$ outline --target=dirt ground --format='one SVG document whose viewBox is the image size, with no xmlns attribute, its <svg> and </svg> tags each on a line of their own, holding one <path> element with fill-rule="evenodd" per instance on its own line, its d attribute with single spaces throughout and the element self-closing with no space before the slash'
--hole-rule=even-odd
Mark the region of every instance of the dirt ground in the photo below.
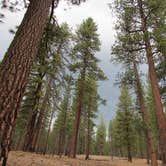
<svg viewBox="0 0 166 166">
<path fill-rule="evenodd" d="M 53 156 L 55 157 L 49 156 L 44 156 L 36 154 L 31 153 L 19 152 L 10 152 L 7 166 L 149 166 L 146 164 L 146 160 L 139 159 L 135 159 L 134 158 L 133 163 L 129 163 L 124 159 L 114 158 L 113 162 L 111 158 L 112 157 L 98 156 L 91 156 L 91 159 L 87 161 L 84 160 L 84 156 L 77 156 L 77 159 L 70 159 L 66 157 L 59 158 L 58 156 Z"/>
</svg>

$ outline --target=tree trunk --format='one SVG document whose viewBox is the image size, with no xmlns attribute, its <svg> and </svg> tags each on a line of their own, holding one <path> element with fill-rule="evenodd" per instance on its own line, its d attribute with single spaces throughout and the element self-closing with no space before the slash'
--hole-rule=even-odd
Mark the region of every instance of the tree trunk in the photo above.
<svg viewBox="0 0 166 166">
<path fill-rule="evenodd" d="M 72 138 L 71 154 L 72 158 L 76 158 L 76 154 L 77 146 L 78 137 L 80 122 L 81 115 L 82 111 L 83 103 L 84 87 L 84 84 L 86 72 L 86 56 L 85 54 L 84 61 L 84 66 L 81 72 L 81 79 L 78 81 L 80 81 L 79 84 L 78 101 L 78 108 L 76 113 L 76 117 L 74 127 L 73 140 Z"/>
<path fill-rule="evenodd" d="M 52 0 L 31 0 L 29 6 L 22 22 L 15 36 L 13 41 L 10 46 L 0 66 L 0 124 L 0 133 L 4 132 L 3 131 L 2 124 L 6 122 L 5 130 L 3 136 L 2 145 L 2 156 L 4 159 L 3 165 L 6 165 L 6 160 L 7 160 L 10 141 L 14 123 L 17 116 L 18 111 L 20 107 L 22 99 L 25 89 L 31 68 L 38 49 L 39 43 L 44 29 L 51 4 Z"/>
<path fill-rule="evenodd" d="M 128 161 L 131 162 L 132 162 L 131 147 L 129 141 L 127 146 L 128 156 Z"/>
<path fill-rule="evenodd" d="M 72 140 L 71 136 L 68 135 L 67 139 L 66 137 L 66 143 L 64 151 L 65 155 L 66 156 L 71 157 L 71 146 Z"/>
<path fill-rule="evenodd" d="M 86 141 L 86 153 L 85 160 L 88 160 L 89 159 L 90 145 L 90 111 L 89 113 L 90 109 L 89 108 L 88 113 L 88 117 L 87 121 L 88 119 L 88 124 L 86 125 L 88 125 L 87 129 L 87 133 L 86 138 L 87 136 Z"/>
<path fill-rule="evenodd" d="M 60 158 L 64 150 L 65 140 L 66 125 L 67 115 L 68 108 L 70 95 L 71 89 L 71 77 L 69 81 L 68 80 L 68 85 L 66 91 L 66 96 L 64 98 L 65 107 L 63 108 L 64 114 L 63 123 L 60 130 L 59 140 L 58 151 L 58 156 L 59 154 Z"/>
<path fill-rule="evenodd" d="M 133 59 L 134 73 L 136 81 L 137 90 L 137 94 L 138 98 L 141 111 L 141 115 L 144 123 L 145 125 L 145 132 L 146 142 L 147 142 L 146 144 L 148 149 L 149 149 L 148 146 L 150 146 L 151 156 L 151 160 L 152 166 L 156 166 L 158 165 L 157 162 L 157 158 L 155 148 L 153 137 L 150 124 L 148 116 L 147 111 L 145 104 L 143 93 L 143 92 L 140 80 L 138 71 L 137 66 L 135 59 L 135 56 L 133 55 L 134 56 Z"/>
<path fill-rule="evenodd" d="M 48 141 L 51 129 L 51 125 L 53 120 L 54 114 L 54 110 L 52 110 L 51 117 L 49 123 L 48 131 L 47 134 L 45 146 L 44 151 L 44 156 L 46 154 L 48 146 Z"/>
<path fill-rule="evenodd" d="M 61 155 L 62 151 L 62 130 L 61 129 L 59 133 L 58 144 L 58 148 L 57 155 L 59 155 L 60 159 L 61 157 L 62 153 Z"/>
<path fill-rule="evenodd" d="M 31 143 L 33 132 L 34 134 L 34 127 L 36 122 L 37 116 L 37 111 L 33 112 L 32 116 L 28 124 L 27 132 L 25 137 L 23 150 L 25 151 L 29 151 Z"/>
<path fill-rule="evenodd" d="M 78 135 L 80 123 L 81 114 L 82 110 L 82 98 L 83 90 L 81 89 L 79 93 L 78 110 L 77 110 L 75 122 L 74 129 L 73 137 L 72 142 L 71 152 L 71 156 L 74 158 L 76 157 L 77 143 L 78 139 Z"/>
<path fill-rule="evenodd" d="M 42 154 L 41 148 L 41 144 L 42 140 L 41 142 L 42 138 L 44 129 L 43 130 L 44 126 L 42 124 L 42 127 L 39 133 L 39 138 L 37 142 L 37 143 L 36 151 L 34 152 L 41 154 Z"/>
<path fill-rule="evenodd" d="M 147 163 L 149 166 L 150 162 L 150 153 L 149 144 L 148 137 L 148 133 L 146 131 L 146 153 Z M 153 166 L 153 162 L 151 162 L 151 165 Z M 152 155 L 151 158 L 153 157 Z M 156 156 L 156 158 L 157 158 L 157 157 Z M 156 160 L 156 162 L 157 162 L 157 161 Z"/>
<path fill-rule="evenodd" d="M 40 111 L 39 116 L 37 120 L 36 125 L 34 130 L 34 134 L 32 139 L 31 142 L 32 140 L 32 145 L 30 149 L 30 151 L 34 152 L 35 151 L 38 138 L 42 124 L 43 118 L 45 114 L 47 103 L 49 99 L 49 96 L 51 88 L 52 78 L 50 77 L 48 81 L 48 82 L 44 98 L 42 104 Z"/>
<path fill-rule="evenodd" d="M 32 114 L 27 127 L 27 131 L 25 135 L 23 150 L 26 151 L 28 151 L 30 147 L 32 138 L 34 131 L 34 125 L 35 127 L 38 111 L 39 103 L 41 96 L 42 82 L 43 78 L 45 75 L 45 73 L 43 74 L 40 73 L 40 79 L 41 79 L 39 83 L 37 85 L 36 89 L 34 93 L 34 97 L 35 95 L 33 105 L 30 111 L 31 113 Z"/>
<path fill-rule="evenodd" d="M 128 161 L 131 162 L 132 162 L 131 148 L 131 145 L 129 135 L 129 128 L 127 125 L 126 129 L 126 133 L 127 147 L 127 151 Z M 126 116 L 125 114 L 126 118 L 127 116 L 127 112 L 125 111 Z"/>
<path fill-rule="evenodd" d="M 161 149 L 163 165 L 165 166 L 166 164 L 166 120 L 164 115 L 162 102 L 161 99 L 160 93 L 157 76 L 155 69 L 155 67 L 154 63 L 152 50 L 150 41 L 150 37 L 149 37 L 147 28 L 146 19 L 143 8 L 143 4 L 142 0 L 137 0 L 141 19 L 142 30 L 144 34 L 144 40 L 146 48 L 146 54 L 148 62 L 150 78 L 151 82 L 152 89 L 156 112 L 157 122 L 159 130 L 160 140 L 160 149 Z"/>
</svg>

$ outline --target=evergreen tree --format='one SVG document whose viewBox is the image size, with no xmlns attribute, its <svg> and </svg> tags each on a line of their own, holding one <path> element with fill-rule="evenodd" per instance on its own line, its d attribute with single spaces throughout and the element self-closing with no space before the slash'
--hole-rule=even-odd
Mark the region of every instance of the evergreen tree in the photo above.
<svg viewBox="0 0 166 166">
<path fill-rule="evenodd" d="M 147 77 L 147 81 L 146 94 L 146 101 L 148 112 L 149 118 L 150 116 L 150 121 L 153 134 L 153 135 L 155 142 L 156 149 L 158 150 L 159 149 L 158 145 L 159 147 L 159 133 L 158 129 L 156 116 L 155 113 L 155 109 L 153 97 L 151 85 L 149 80 Z"/>
<path fill-rule="evenodd" d="M 1 90 L 0 97 L 0 134 L 4 131 L 4 135 L 2 139 L 3 140 L 2 145 L 2 156 L 4 160 L 3 165 L 5 166 L 7 160 L 10 141 L 11 137 L 11 133 L 8 131 L 12 131 L 18 111 L 19 110 L 28 80 L 31 69 L 35 58 L 37 54 L 39 44 L 42 37 L 43 32 L 46 25 L 49 12 L 51 5 L 53 9 L 51 10 L 49 22 L 51 22 L 53 15 L 53 11 L 57 5 L 59 1 L 57 0 L 39 0 L 37 1 L 30 1 L 25 15 L 9 48 L 6 53 L 4 58 L 0 66 L 0 92 Z M 2 5 L 7 7 L 7 1 L 3 1 Z M 72 1 L 75 4 L 79 4 L 83 1 Z M 14 4 L 14 3 L 10 1 L 11 4 Z M 15 4 L 18 4 L 17 0 Z"/>
<path fill-rule="evenodd" d="M 129 73 L 135 72 L 134 73 L 134 78 L 131 79 L 135 81 L 135 88 L 138 99 L 143 120 L 146 128 L 145 135 L 147 135 L 147 141 L 150 142 L 146 145 L 150 145 L 152 162 L 152 165 L 157 165 L 157 159 L 155 153 L 155 148 L 152 134 L 146 106 L 141 83 L 137 66 L 138 66 L 138 63 L 142 63 L 145 62 L 141 59 L 145 58 L 141 56 L 144 55 L 139 53 L 144 49 L 143 44 L 144 46 L 143 38 L 144 38 L 142 33 L 141 24 L 139 27 L 135 22 L 135 18 L 136 20 L 139 16 L 139 9 L 135 6 L 137 3 L 133 1 L 126 1 L 125 3 L 119 2 L 117 2 L 116 6 L 118 10 L 119 6 L 122 10 L 122 12 L 118 15 L 120 16 L 120 20 L 117 27 L 119 31 L 120 30 L 117 37 L 118 39 L 114 46 L 113 50 L 113 54 L 117 55 L 116 56 L 116 60 L 126 65 L 126 66 L 129 65 L 130 66 L 129 71 L 130 69 Z M 145 45 L 145 51 L 146 49 L 146 43 Z M 139 44 L 142 43 L 141 45 Z"/>
<path fill-rule="evenodd" d="M 40 108 L 36 108 L 36 102 L 34 106 L 33 105 L 32 115 L 30 119 L 29 123 L 25 140 L 25 146 L 24 150 L 28 150 L 35 151 L 35 149 L 39 134 L 41 126 L 42 121 L 44 117 L 44 113 L 46 112 L 46 103 L 48 102 L 50 93 L 51 87 L 54 81 L 55 80 L 59 80 L 59 75 L 61 78 L 61 72 L 62 72 L 67 69 L 66 68 L 68 61 L 69 60 L 67 55 L 70 50 L 70 43 L 69 45 L 71 34 L 70 36 L 69 29 L 67 25 L 68 24 L 62 24 L 61 27 L 56 27 L 53 25 L 49 32 L 49 39 L 47 35 L 47 39 L 42 39 L 44 40 L 41 46 L 41 51 L 39 53 L 44 56 L 45 61 L 44 65 L 42 69 L 43 74 L 47 76 L 48 77 L 48 81 L 47 85 L 45 89 L 45 95 L 41 104 Z M 45 43 L 45 40 L 47 40 L 47 43 Z M 64 53 L 66 57 L 64 59 Z M 39 115 L 39 116 L 36 115 L 40 114 Z M 39 98 L 38 101 L 39 103 Z"/>
<path fill-rule="evenodd" d="M 104 118 L 102 117 L 99 124 L 97 128 L 96 139 L 96 150 L 98 151 L 96 151 L 98 155 L 104 155 L 105 148 L 106 142 L 106 127 L 104 122 Z"/>
<path fill-rule="evenodd" d="M 85 80 L 88 72 L 90 71 L 100 79 L 105 79 L 103 73 L 97 65 L 98 60 L 94 55 L 96 51 L 99 51 L 100 42 L 98 38 L 97 29 L 97 27 L 94 22 L 92 18 L 88 18 L 87 20 L 83 21 L 83 22 L 78 29 L 76 33 L 76 43 L 73 49 L 72 55 L 73 54 L 77 59 L 75 60 L 77 60 L 75 64 L 71 65 L 71 70 L 75 72 L 79 72 L 78 85 L 78 100 L 76 116 L 74 127 L 71 153 L 73 158 L 75 158 L 76 157 L 77 141 L 80 123 L 81 114 L 82 114 L 83 105 L 83 101 L 85 94 L 84 95 L 85 85 Z"/>
<path fill-rule="evenodd" d="M 121 90 L 121 94 L 119 98 L 119 102 L 117 112 L 116 118 L 117 122 L 116 123 L 116 131 L 119 141 L 119 145 L 127 151 L 127 153 L 128 161 L 132 162 L 132 153 L 133 149 L 132 148 L 134 144 L 133 137 L 134 139 L 134 133 L 133 128 L 134 130 L 133 121 L 133 110 L 132 101 L 130 96 L 129 91 L 126 85 L 123 85 Z"/>
</svg>

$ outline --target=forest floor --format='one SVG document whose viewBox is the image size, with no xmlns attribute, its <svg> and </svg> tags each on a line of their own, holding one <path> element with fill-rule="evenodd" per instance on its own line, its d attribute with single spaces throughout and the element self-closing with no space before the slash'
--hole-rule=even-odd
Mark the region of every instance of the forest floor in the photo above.
<svg viewBox="0 0 166 166">
<path fill-rule="evenodd" d="M 85 159 L 84 161 L 84 156 L 77 156 L 77 159 L 72 159 L 65 157 L 60 158 L 57 156 L 51 157 L 53 156 L 47 156 L 49 155 L 44 156 L 32 153 L 27 153 L 18 151 L 16 152 L 12 151 L 14 152 L 10 152 L 7 166 L 149 166 L 146 164 L 146 160 L 138 159 L 134 159 L 132 164 L 126 161 L 128 160 L 116 158 L 112 161 L 111 157 L 99 156 L 91 156 L 91 159 L 87 161 Z"/>
</svg>

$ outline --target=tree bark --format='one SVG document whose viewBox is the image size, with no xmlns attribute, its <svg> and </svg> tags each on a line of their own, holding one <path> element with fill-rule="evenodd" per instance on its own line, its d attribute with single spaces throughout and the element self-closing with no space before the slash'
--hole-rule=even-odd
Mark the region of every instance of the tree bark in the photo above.
<svg viewBox="0 0 166 166">
<path fill-rule="evenodd" d="M 36 122 L 37 116 L 37 111 L 33 112 L 29 122 L 28 125 L 27 132 L 25 137 L 23 150 L 25 151 L 29 151 L 31 143 L 32 138 L 34 131 L 34 127 Z"/>
<path fill-rule="evenodd" d="M 38 49 L 39 43 L 45 26 L 52 0 L 31 0 L 29 6 L 22 22 L 15 36 L 13 41 L 10 46 L 0 66 L 0 124 L 0 133 L 3 132 L 2 124 L 6 121 L 5 131 L 4 129 L 2 144 L 1 143 L 2 151 L 2 155 L 1 155 L 4 159 L 3 165 L 6 165 L 6 160 L 7 160 L 10 141 L 14 123 L 17 116 L 18 111 L 20 107 L 22 99 L 28 79 L 31 68 Z"/>
<path fill-rule="evenodd" d="M 84 64 L 83 68 L 81 72 L 81 77 L 79 81 L 80 81 L 79 84 L 78 100 L 78 108 L 76 113 L 76 117 L 74 127 L 73 140 L 72 138 L 71 154 L 72 158 L 76 158 L 76 154 L 77 146 L 78 137 L 80 122 L 81 115 L 82 111 L 83 103 L 84 87 L 85 78 L 86 74 L 86 55 L 84 55 Z"/>
<path fill-rule="evenodd" d="M 142 0 L 137 0 L 140 14 L 141 19 L 141 23 L 142 29 L 144 36 L 144 40 L 146 48 L 146 55 L 148 62 L 150 79 L 151 81 L 152 91 L 155 104 L 156 113 L 158 128 L 159 128 L 160 142 L 160 150 L 161 148 L 163 166 L 165 166 L 166 164 L 166 120 L 164 115 L 162 102 L 161 99 L 160 92 L 159 88 L 157 75 L 155 70 L 155 66 L 154 63 L 152 50 L 150 40 L 150 38 L 148 34 L 146 18 L 144 12 L 143 8 L 143 4 Z"/>
<path fill-rule="evenodd" d="M 85 160 L 88 160 L 89 159 L 90 145 L 90 111 L 89 113 L 90 109 L 89 108 L 88 113 L 87 117 L 88 115 L 87 119 L 88 117 L 87 121 L 88 121 L 87 125 L 88 125 L 87 129 L 86 142 L 86 153 Z"/>
<path fill-rule="evenodd" d="M 33 136 L 34 130 L 34 125 L 35 127 L 38 112 L 38 108 L 39 102 L 41 96 L 42 82 L 40 81 L 37 85 L 37 87 L 34 94 L 35 96 L 34 102 L 32 108 L 30 112 L 32 112 L 31 119 L 30 117 L 29 122 L 27 127 L 27 131 L 25 137 L 23 149 L 24 151 L 28 151 L 30 147 L 32 141 L 31 141 Z M 41 78 L 42 81 L 44 75 L 42 75 Z"/>
<path fill-rule="evenodd" d="M 58 152 L 58 156 L 59 154 L 60 158 L 64 150 L 65 140 L 66 124 L 67 118 L 67 114 L 69 102 L 70 95 L 71 89 L 70 85 L 71 87 L 71 77 L 69 81 L 68 80 L 68 85 L 66 89 L 66 96 L 64 97 L 64 101 L 65 105 L 63 109 L 64 113 L 63 123 L 60 129 L 59 136 Z"/>
<path fill-rule="evenodd" d="M 132 162 L 131 147 L 129 142 L 127 146 L 128 156 L 128 161 L 131 162 Z"/>
<path fill-rule="evenodd" d="M 35 151 L 38 138 L 42 124 L 43 118 L 45 114 L 47 103 L 49 99 L 49 96 L 51 88 L 51 84 L 53 79 L 50 77 L 48 81 L 48 82 L 44 98 L 43 99 L 42 105 L 40 110 L 39 117 L 38 117 L 34 131 L 34 133 L 33 137 L 31 141 L 32 141 L 32 146 L 30 147 L 30 151 L 34 152 Z"/>
<path fill-rule="evenodd" d="M 146 134 L 146 156 L 148 166 L 150 163 L 150 152 L 149 145 L 150 147 L 148 139 L 148 134 L 145 130 Z M 153 165 L 153 162 L 150 164 Z M 152 155 L 151 158 L 153 157 Z M 156 158 L 157 158 L 157 157 L 156 156 Z M 153 159 L 152 158 L 152 160 L 153 160 Z"/>
<path fill-rule="evenodd" d="M 136 82 L 137 90 L 137 94 L 140 106 L 141 114 L 143 121 L 145 125 L 145 135 L 147 143 L 146 144 L 146 145 L 149 150 L 148 146 L 150 146 L 151 156 L 151 164 L 152 166 L 156 166 L 158 165 L 154 142 L 151 129 L 149 120 L 146 107 L 145 104 L 143 93 L 143 92 L 140 80 L 138 71 L 137 66 L 135 59 L 135 56 L 133 55 L 134 56 L 133 59 L 134 73 Z M 148 152 L 147 153 L 148 155 Z"/>
</svg>

